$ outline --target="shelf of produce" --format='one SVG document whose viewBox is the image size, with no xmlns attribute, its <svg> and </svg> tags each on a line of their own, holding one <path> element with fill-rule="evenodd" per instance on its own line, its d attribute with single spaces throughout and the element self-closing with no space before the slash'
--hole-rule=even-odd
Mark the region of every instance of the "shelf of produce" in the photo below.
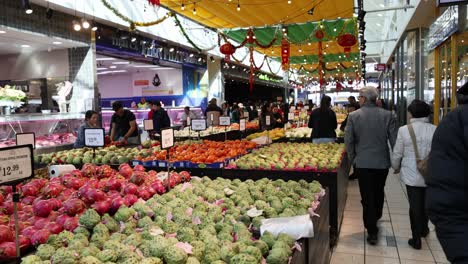
<svg viewBox="0 0 468 264">
<path fill-rule="evenodd" d="M 262 178 L 266 178 L 274 180 L 282 179 L 285 180 L 292 180 L 296 181 L 303 180 L 310 182 L 316 180 L 329 189 L 330 199 L 329 215 L 330 229 L 330 244 L 335 245 L 341 226 L 347 195 L 347 190 L 349 170 L 349 163 L 346 154 L 344 157 L 337 172 L 308 172 L 279 170 L 229 170 L 231 169 L 222 170 L 222 177 L 228 179 L 239 179 L 244 180 L 249 179 L 258 180 Z M 209 170 L 205 171 L 207 177 L 219 177 Z"/>
</svg>

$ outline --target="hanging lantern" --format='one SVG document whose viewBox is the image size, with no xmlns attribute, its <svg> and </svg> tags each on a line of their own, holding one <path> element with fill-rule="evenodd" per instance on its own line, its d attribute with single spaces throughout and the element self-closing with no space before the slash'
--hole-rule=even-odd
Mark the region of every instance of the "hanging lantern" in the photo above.
<svg viewBox="0 0 468 264">
<path fill-rule="evenodd" d="M 282 69 L 286 71 L 287 70 L 289 69 L 290 57 L 290 45 L 289 41 L 285 38 L 283 38 L 281 42 L 281 51 L 282 65 Z"/>
<path fill-rule="evenodd" d="M 318 30 L 316 30 L 315 33 L 315 37 L 319 40 L 323 39 L 325 35 L 324 31 L 320 29 Z"/>
<path fill-rule="evenodd" d="M 254 33 L 252 29 L 249 29 L 247 33 L 247 41 L 249 44 L 253 44 L 255 41 L 255 37 Z"/>
<path fill-rule="evenodd" d="M 351 51 L 351 47 L 357 44 L 357 39 L 354 35 L 350 34 L 343 34 L 338 37 L 337 41 L 340 46 L 344 47 L 344 52 L 346 56 L 347 57 L 348 57 Z"/>
<path fill-rule="evenodd" d="M 224 44 L 220 47 L 220 52 L 225 55 L 225 61 L 228 62 L 230 61 L 230 56 L 235 53 L 235 47 L 230 43 L 228 42 Z"/>
</svg>

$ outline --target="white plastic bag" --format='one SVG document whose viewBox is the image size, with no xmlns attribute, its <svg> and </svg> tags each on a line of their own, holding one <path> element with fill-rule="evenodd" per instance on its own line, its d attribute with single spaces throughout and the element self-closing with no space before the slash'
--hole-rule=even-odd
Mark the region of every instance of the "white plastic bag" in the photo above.
<svg viewBox="0 0 468 264">
<path fill-rule="evenodd" d="M 281 233 L 285 233 L 297 240 L 301 238 L 309 238 L 314 236 L 314 232 L 313 225 L 310 215 L 300 215 L 302 216 L 288 217 L 274 218 L 266 219 L 262 220 L 262 224 L 260 230 L 262 236 L 265 231 L 269 231 L 271 233 L 276 236 Z"/>
</svg>

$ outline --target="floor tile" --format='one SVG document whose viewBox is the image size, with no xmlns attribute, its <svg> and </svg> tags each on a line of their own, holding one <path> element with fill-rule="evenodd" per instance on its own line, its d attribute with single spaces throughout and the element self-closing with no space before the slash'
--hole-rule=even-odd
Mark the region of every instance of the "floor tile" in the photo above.
<svg viewBox="0 0 468 264">
<path fill-rule="evenodd" d="M 340 241 L 334 249 L 334 252 L 343 253 L 355 254 L 359 254 L 363 255 L 364 253 L 364 244 L 361 240 L 360 243 L 345 243 L 342 241 Z"/>
<path fill-rule="evenodd" d="M 434 261 L 434 258 L 430 250 L 417 250 L 410 248 L 398 248 L 399 255 L 401 259 L 419 260 L 424 261 Z"/>
<path fill-rule="evenodd" d="M 404 259 L 400 259 L 401 263 L 402 264 L 435 264 L 435 262 L 431 261 L 426 261 L 412 260 Z"/>
<path fill-rule="evenodd" d="M 360 233 L 353 233 L 349 234 L 341 233 L 340 234 L 338 241 L 338 245 L 341 243 L 359 243 L 363 245 L 364 245 L 365 241 L 364 231 Z"/>
<path fill-rule="evenodd" d="M 429 247 L 432 251 L 437 250 L 441 251 L 443 250 L 441 244 L 440 246 L 440 242 L 438 240 L 428 239 L 424 239 L 429 246 Z"/>
<path fill-rule="evenodd" d="M 445 254 L 444 251 L 438 250 L 432 250 L 432 253 L 436 261 L 436 262 L 441 263 L 450 263 L 447 259 Z"/>
<path fill-rule="evenodd" d="M 413 249 L 408 243 L 408 240 L 411 238 L 409 237 L 396 237 L 396 240 L 398 248 L 402 248 Z M 427 243 L 423 238 L 421 241 L 422 250 L 430 250 L 430 248 Z"/>
<path fill-rule="evenodd" d="M 364 264 L 364 255 L 352 254 L 343 253 L 335 252 L 337 253 L 333 253 L 330 264 Z"/>
<path fill-rule="evenodd" d="M 389 258 L 373 256 L 366 256 L 365 259 L 366 263 L 373 264 L 400 264 L 400 260 L 397 258 Z"/>
<path fill-rule="evenodd" d="M 366 244 L 366 247 L 365 252 L 366 256 L 376 256 L 392 258 L 398 258 L 398 253 L 396 248 L 395 247 L 377 246 L 373 246 L 369 245 L 368 247 Z"/>
</svg>

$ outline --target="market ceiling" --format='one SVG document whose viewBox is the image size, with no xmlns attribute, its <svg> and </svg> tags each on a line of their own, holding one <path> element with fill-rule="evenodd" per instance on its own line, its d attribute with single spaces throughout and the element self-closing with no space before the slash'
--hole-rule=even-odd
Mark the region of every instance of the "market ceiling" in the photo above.
<svg viewBox="0 0 468 264">
<path fill-rule="evenodd" d="M 326 33 L 323 42 L 323 55 L 340 62 L 341 58 L 345 58 L 344 48 L 338 45 L 336 39 L 339 35 L 347 33 L 357 36 L 356 21 L 353 17 L 354 0 L 238 0 L 202 0 L 188 1 L 160 0 L 162 5 L 201 24 L 218 30 L 230 39 L 241 42 L 246 38 L 248 29 L 253 28 L 257 40 L 264 45 L 269 43 L 276 38 L 273 47 L 268 49 L 257 48 L 255 49 L 271 57 L 281 57 L 281 40 L 285 30 L 287 31 L 287 37 L 291 44 L 291 64 L 299 64 L 314 65 L 309 60 L 318 56 L 318 40 L 314 34 L 315 30 L 321 29 Z M 351 49 L 352 58 L 358 52 L 358 48 L 356 44 Z"/>
</svg>

